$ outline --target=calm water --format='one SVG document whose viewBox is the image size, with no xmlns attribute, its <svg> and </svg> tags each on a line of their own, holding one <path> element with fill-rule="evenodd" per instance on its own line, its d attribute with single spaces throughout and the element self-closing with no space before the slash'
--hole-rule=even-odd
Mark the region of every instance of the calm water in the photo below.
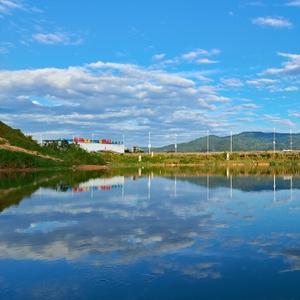
<svg viewBox="0 0 300 300">
<path fill-rule="evenodd" d="M 232 176 L 229 171 L 225 176 L 199 175 L 193 171 L 159 175 L 162 171 L 150 172 L 132 171 L 110 174 L 101 173 L 53 174 L 23 174 L 1 175 L 0 194 L 0 299 L 211 299 L 300 299 L 300 176 Z"/>
</svg>

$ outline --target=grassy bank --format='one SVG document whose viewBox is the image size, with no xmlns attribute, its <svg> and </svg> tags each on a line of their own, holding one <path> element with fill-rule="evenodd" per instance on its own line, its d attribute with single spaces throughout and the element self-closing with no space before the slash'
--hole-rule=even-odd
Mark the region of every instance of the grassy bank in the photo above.
<svg viewBox="0 0 300 300">
<path fill-rule="evenodd" d="M 109 166 L 115 167 L 142 166 L 191 166 L 195 165 L 202 166 L 234 166 L 251 165 L 264 167 L 273 166 L 293 166 L 300 165 L 300 152 L 252 152 L 230 153 L 228 156 L 225 152 L 223 153 L 154 153 L 153 155 L 145 154 L 115 154 L 107 153 L 102 155 L 103 159 L 107 162 Z"/>
<path fill-rule="evenodd" d="M 51 148 L 47 149 L 48 148 L 43 149 L 43 154 L 47 154 L 51 159 L 44 158 L 37 155 L 15 151 L 11 151 L 4 149 L 0 149 L 0 169 L 28 169 L 51 168 L 65 168 L 78 165 L 104 165 L 105 163 L 101 155 L 94 153 L 89 153 L 74 145 L 72 145 L 66 148 L 55 149 Z"/>
</svg>

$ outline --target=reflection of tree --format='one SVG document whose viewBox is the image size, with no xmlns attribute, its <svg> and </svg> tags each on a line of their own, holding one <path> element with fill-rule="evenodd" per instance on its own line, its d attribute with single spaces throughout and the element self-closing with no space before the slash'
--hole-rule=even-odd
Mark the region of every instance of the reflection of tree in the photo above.
<svg viewBox="0 0 300 300">
<path fill-rule="evenodd" d="M 71 187 L 75 187 L 79 184 L 90 179 L 112 177 L 118 175 L 130 176 L 135 180 L 144 177 L 163 176 L 173 181 L 176 175 L 177 181 L 185 181 L 197 185 L 206 187 L 207 183 L 207 175 L 210 175 L 210 188 L 229 188 L 231 184 L 228 172 L 234 175 L 232 182 L 233 188 L 245 191 L 260 191 L 273 189 L 273 174 L 269 174 L 269 171 L 257 169 L 257 174 L 262 176 L 252 176 L 255 172 L 255 170 L 239 169 L 229 170 L 225 168 L 211 169 L 205 169 L 181 167 L 176 168 L 145 168 L 141 169 L 135 168 L 110 169 L 105 171 L 69 171 L 46 172 L 32 172 L 0 173 L 0 212 L 12 205 L 18 205 L 22 199 L 29 196 L 41 187 L 47 187 L 62 192 L 66 192 Z M 281 177 L 277 177 L 276 184 L 276 190 L 290 189 L 290 182 Z M 293 177 L 293 188 L 300 188 L 300 177 Z"/>
<path fill-rule="evenodd" d="M 260 259 L 270 256 L 271 250 L 278 249 L 278 255 L 282 255 L 282 247 L 285 243 L 280 237 L 271 235 L 266 246 L 268 232 L 259 240 L 254 241 L 255 236 L 248 236 L 246 231 L 230 231 L 230 226 L 238 222 L 240 227 L 255 221 L 255 216 L 249 215 L 249 205 L 256 201 L 246 201 L 249 197 L 244 195 L 246 204 L 242 202 L 236 210 L 231 205 L 233 201 L 226 202 L 223 191 L 211 191 L 210 201 L 206 201 L 206 187 L 230 187 L 230 177 L 220 176 L 205 176 L 199 171 L 179 171 L 177 177 L 174 168 L 169 175 L 166 170 L 159 169 L 137 173 L 111 170 L 107 172 L 64 172 L 48 174 L 30 175 L 24 179 L 24 186 L 15 187 L 23 181 L 19 178 L 6 178 L 9 188 L 1 190 L 1 195 L 5 195 L 2 210 L 11 205 L 19 203 L 23 197 L 29 196 L 40 187 L 49 188 L 58 192 L 44 190 L 44 201 L 32 202 L 24 207 L 7 211 L 12 217 L 4 220 L 0 238 L 0 256 L 6 258 L 52 260 L 60 258 L 74 260 L 90 256 L 93 264 L 111 264 L 130 263 L 147 258 L 158 258 L 159 262 L 155 267 L 158 272 L 169 271 L 181 272 L 186 275 L 198 278 L 218 278 L 222 275 L 218 261 L 219 257 L 245 252 L 243 247 L 254 246 L 250 254 L 257 253 Z M 112 193 L 102 193 L 91 199 L 82 194 L 71 197 L 66 192 L 62 198 L 62 193 L 82 182 L 86 182 L 91 179 L 119 175 L 121 172 L 142 180 L 129 183 L 129 187 L 126 191 L 126 198 Z M 273 190 L 273 176 L 243 176 L 233 177 L 233 187 L 247 191 L 264 189 Z M 152 177 L 161 173 L 165 177 L 160 181 L 166 186 L 167 179 L 192 183 L 194 187 L 189 184 L 187 194 L 177 193 L 176 198 L 170 188 L 157 190 L 156 182 L 151 183 Z M 46 222 L 66 223 L 73 224 L 44 234 L 38 230 L 31 234 L 23 233 L 34 222 L 35 228 Z M 189 262 L 177 260 L 175 264 L 170 265 L 167 255 L 186 254 L 185 249 L 189 249 L 193 257 Z M 286 257 L 295 261 L 294 269 L 299 261 L 297 252 L 287 251 Z M 290 185 L 289 180 L 285 183 L 282 178 L 277 178 L 276 187 Z M 142 193 L 130 192 L 131 187 L 143 186 Z M 147 198 L 146 181 L 151 184 L 151 197 Z M 297 244 L 297 240 L 289 238 L 292 246 Z M 220 210 L 226 217 L 222 221 Z M 53 200 L 57 200 L 57 205 L 53 205 Z M 270 210 L 268 215 L 276 217 L 276 214 L 272 215 Z M 191 189 L 195 193 L 188 193 Z"/>
<path fill-rule="evenodd" d="M 30 172 L 4 173 L 0 173 L 0 212 L 9 207 L 13 205 L 17 205 L 25 198 L 29 197 L 36 191 L 41 187 L 48 188 L 63 192 L 67 191 L 69 187 L 78 185 L 78 184 L 91 178 L 96 178 L 104 174 L 100 172 L 86 172 L 64 171 L 59 171 L 57 172 Z"/>
</svg>

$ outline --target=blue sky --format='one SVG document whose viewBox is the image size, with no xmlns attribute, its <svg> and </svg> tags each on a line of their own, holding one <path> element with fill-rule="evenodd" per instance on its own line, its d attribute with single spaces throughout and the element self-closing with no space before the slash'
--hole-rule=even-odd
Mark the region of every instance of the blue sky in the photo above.
<svg viewBox="0 0 300 300">
<path fill-rule="evenodd" d="M 223 135 L 233 132 L 256 130 L 271 131 L 275 126 L 278 131 L 300 131 L 300 113 L 299 109 L 300 89 L 300 51 L 299 46 L 300 0 L 255 1 L 237 0 L 217 1 L 175 0 L 155 1 L 121 0 L 101 1 L 38 1 L 0 0 L 0 119 L 37 137 L 70 137 L 74 135 L 89 135 L 93 132 L 96 136 L 118 138 L 124 133 L 128 140 L 144 143 L 149 130 L 158 143 L 171 141 L 176 133 L 183 140 L 202 135 L 208 130 L 212 133 Z"/>
</svg>

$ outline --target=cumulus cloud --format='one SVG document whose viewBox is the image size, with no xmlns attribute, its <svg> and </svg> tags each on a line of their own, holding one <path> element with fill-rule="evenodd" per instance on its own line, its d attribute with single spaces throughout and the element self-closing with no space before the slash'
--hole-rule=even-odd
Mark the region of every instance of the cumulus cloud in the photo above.
<svg viewBox="0 0 300 300">
<path fill-rule="evenodd" d="M 108 131 L 130 130 L 134 131 L 145 130 L 171 130 L 175 127 L 180 127 L 190 131 L 195 125 L 204 129 L 217 128 L 218 121 L 208 117 L 211 112 L 217 113 L 225 105 L 231 105 L 231 99 L 223 95 L 221 90 L 216 86 L 210 85 L 203 85 L 194 73 L 177 73 L 151 67 L 143 67 L 138 65 L 99 61 L 81 66 L 76 66 L 65 68 L 49 68 L 11 71 L 5 70 L 0 71 L 0 86 L 1 118 L 11 123 L 18 121 L 29 132 L 33 133 L 35 128 L 45 128 L 45 135 L 48 130 L 53 132 L 62 130 L 86 132 L 87 130 Z M 205 117 L 195 119 L 192 124 L 181 119 L 173 119 L 173 123 L 168 122 L 176 111 L 181 111 L 183 106 L 187 107 L 189 111 L 201 111 Z M 223 131 L 226 121 L 220 120 L 219 126 Z M 16 117 L 22 110 L 22 119 Z"/>
<path fill-rule="evenodd" d="M 291 22 L 287 19 L 282 17 L 272 17 L 269 16 L 265 17 L 259 17 L 252 20 L 253 24 L 263 26 L 277 28 L 290 28 L 293 26 Z"/>
</svg>

